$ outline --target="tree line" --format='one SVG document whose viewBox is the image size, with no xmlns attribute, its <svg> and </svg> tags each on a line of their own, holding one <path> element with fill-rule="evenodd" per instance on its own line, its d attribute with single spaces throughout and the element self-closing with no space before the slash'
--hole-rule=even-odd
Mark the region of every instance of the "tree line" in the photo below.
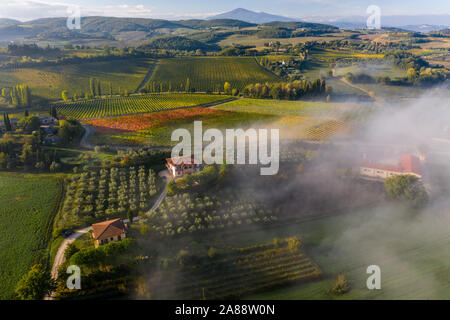
<svg viewBox="0 0 450 320">
<path fill-rule="evenodd" d="M 327 86 L 325 80 L 317 79 L 313 81 L 303 80 L 298 80 L 290 82 L 267 83 L 263 84 L 259 83 L 247 85 L 243 91 L 244 96 L 252 98 L 284 99 L 285 100 L 295 100 L 304 97 L 310 97 L 321 96 L 331 92 L 331 87 Z"/>
<path fill-rule="evenodd" d="M 20 84 L 10 88 L 2 88 L 1 93 L 2 97 L 6 98 L 12 105 L 22 107 L 27 107 L 31 106 L 32 102 L 32 97 L 30 88 L 25 84 Z"/>
</svg>

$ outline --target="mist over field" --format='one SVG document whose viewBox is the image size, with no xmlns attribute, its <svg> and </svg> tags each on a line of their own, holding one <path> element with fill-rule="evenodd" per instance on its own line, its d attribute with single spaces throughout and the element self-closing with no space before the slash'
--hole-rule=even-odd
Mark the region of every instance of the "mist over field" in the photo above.
<svg viewBox="0 0 450 320">
<path fill-rule="evenodd" d="M 450 123 L 450 108 L 447 89 L 443 86 L 416 100 L 398 103 L 387 102 L 373 110 L 364 122 L 350 134 L 333 139 L 325 145 L 304 144 L 294 145 L 305 156 L 306 152 L 315 159 L 304 163 L 300 173 L 296 173 L 292 166 L 282 161 L 278 175 L 271 177 L 261 177 L 256 166 L 240 166 L 240 170 L 232 171 L 230 179 L 232 188 L 244 190 L 289 221 L 314 221 L 329 217 L 338 221 L 335 225 L 329 223 L 319 238 L 310 234 L 303 227 L 296 231 L 291 227 L 284 234 L 298 234 L 305 242 L 305 246 L 319 262 L 333 260 L 333 269 L 324 265 L 325 271 L 332 274 L 343 273 L 350 276 L 355 292 L 361 292 L 367 297 L 375 297 L 381 293 L 367 291 L 365 281 L 368 276 L 365 269 L 370 265 L 380 265 L 382 274 L 382 298 L 393 298 L 400 296 L 407 298 L 444 299 L 449 297 L 445 290 L 445 280 L 448 275 L 450 256 L 447 248 L 450 232 L 449 224 L 450 220 L 448 193 L 445 185 L 433 185 L 430 204 L 422 210 L 414 210 L 402 204 L 388 201 L 382 183 L 342 178 L 342 171 L 352 172 L 364 161 L 383 161 L 396 165 L 404 153 L 425 155 L 425 169 L 424 184 L 431 184 L 436 168 L 429 164 L 434 162 L 436 157 L 448 161 L 450 153 L 446 153 L 442 147 L 437 148 L 433 139 L 449 139 L 448 127 Z M 160 269 L 151 272 L 141 280 L 150 287 L 164 285 L 169 291 L 174 289 L 169 283 L 183 282 L 183 272 L 162 276 L 165 270 L 160 260 Z M 196 235 L 184 236 L 180 246 L 194 255 L 199 254 L 197 246 L 189 245 L 183 247 L 182 243 L 196 243 Z M 224 246 L 240 246 L 240 242 L 230 233 L 219 237 Z M 262 236 L 267 232 L 263 226 L 253 225 L 245 232 Z M 450 175 L 450 166 L 446 165 L 440 175 Z M 402 286 L 390 282 L 397 277 L 402 277 Z M 250 128 L 263 128 L 264 124 L 257 122 Z M 279 128 L 283 136 L 283 130 L 295 130 L 295 128 Z M 288 143 L 286 149 L 292 151 L 293 146 Z M 281 153 L 286 150 L 282 140 Z M 271 240 L 270 235 L 266 235 L 266 242 Z M 155 244 L 142 242 L 143 246 Z M 205 250 L 209 245 L 199 245 Z M 360 212 L 355 215 L 348 212 Z M 316 238 L 311 243 L 310 237 Z"/>
<path fill-rule="evenodd" d="M 240 8 L 209 19 L 161 19 L 132 17 L 126 18 L 79 14 L 31 20 L 0 19 L 0 193 L 5 204 L 0 210 L 0 251 L 1 299 L 95 300 L 99 299 L 200 300 L 267 300 L 450 299 L 450 109 L 449 28 L 435 25 L 390 28 L 382 22 L 392 7 L 387 5 L 356 8 L 382 24 L 378 30 L 339 20 L 298 20 Z M 371 265 L 381 268 L 381 289 L 372 290 L 367 284 Z M 124 13 L 145 7 L 122 5 Z M 326 1 L 320 3 L 320 11 L 333 10 Z M 67 280 L 75 280 L 76 291 Z M 69 28 L 79 23 L 82 29 Z M 82 289 L 76 286 L 81 276 Z"/>
</svg>

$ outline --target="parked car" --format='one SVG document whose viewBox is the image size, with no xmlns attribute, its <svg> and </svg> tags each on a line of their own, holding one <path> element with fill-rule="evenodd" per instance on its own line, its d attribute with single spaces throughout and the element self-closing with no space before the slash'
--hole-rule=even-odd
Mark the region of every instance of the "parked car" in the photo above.
<svg viewBox="0 0 450 320">
<path fill-rule="evenodd" d="M 66 230 L 63 234 L 64 237 L 66 238 L 70 236 L 72 233 L 73 235 L 73 230 L 69 229 L 70 230 Z"/>
</svg>

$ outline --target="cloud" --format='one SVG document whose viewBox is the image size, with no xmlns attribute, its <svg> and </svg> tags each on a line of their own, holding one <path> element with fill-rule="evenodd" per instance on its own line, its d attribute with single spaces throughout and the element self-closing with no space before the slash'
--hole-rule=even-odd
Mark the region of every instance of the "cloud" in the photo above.
<svg viewBox="0 0 450 320">
<path fill-rule="evenodd" d="M 0 2 L 0 18 L 6 18 L 24 21 L 40 18 L 57 17 L 63 17 L 68 16 L 67 9 L 73 5 L 69 3 L 60 2 L 56 3 L 51 3 L 43 1 L 29 0 L 10 0 L 6 2 Z M 150 6 L 140 4 L 138 5 L 124 5 L 91 6 L 87 7 L 80 6 L 81 16 L 104 16 L 127 17 L 136 17 L 147 18 L 151 17 L 153 10 Z"/>
</svg>

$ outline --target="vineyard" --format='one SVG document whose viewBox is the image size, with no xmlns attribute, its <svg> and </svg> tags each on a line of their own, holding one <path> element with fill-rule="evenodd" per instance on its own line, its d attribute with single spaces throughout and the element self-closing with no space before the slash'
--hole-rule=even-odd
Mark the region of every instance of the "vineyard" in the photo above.
<svg viewBox="0 0 450 320">
<path fill-rule="evenodd" d="M 155 112 L 159 111 L 179 108 L 213 104 L 230 98 L 229 96 L 217 95 L 187 94 L 147 94 L 145 95 L 135 95 L 127 97 L 114 97 L 103 99 L 86 100 L 74 102 L 55 104 L 57 111 L 67 118 L 74 119 L 90 119 L 142 113 Z"/>
<path fill-rule="evenodd" d="M 337 134 L 347 134 L 356 126 L 362 122 L 373 110 L 372 108 L 356 104 L 332 103 L 328 103 L 313 101 L 280 101 L 257 99 L 241 99 L 229 102 L 216 107 L 218 110 L 272 115 L 281 117 L 270 125 L 275 128 L 280 128 L 280 133 L 282 138 L 297 139 L 324 139 Z"/>
<path fill-rule="evenodd" d="M 229 189 L 224 189 L 220 197 L 212 195 L 195 196 L 191 194 L 185 193 L 172 196 L 167 196 L 163 202 L 157 210 L 151 213 L 147 220 L 148 229 L 152 235 L 167 236 L 172 236 L 178 234 L 193 233 L 198 231 L 213 230 L 217 230 L 248 225 L 266 223 L 277 220 L 277 218 L 271 211 L 264 208 L 263 205 L 253 200 L 250 193 L 246 194 L 242 190 L 235 192 Z"/>
<path fill-rule="evenodd" d="M 0 299 L 11 299 L 14 291 L 15 285 L 39 257 L 41 253 L 45 254 L 48 242 L 47 234 L 52 234 L 48 228 L 51 224 L 51 216 L 57 196 L 57 186 L 56 179 L 47 176 L 37 175 L 29 175 L 25 176 L 16 174 L 7 175 L 3 173 L 0 177 L 0 277 L 2 281 L 0 288 Z"/>
<path fill-rule="evenodd" d="M 257 64 L 254 58 L 246 57 L 221 57 L 199 58 L 188 57 L 190 58 L 168 59 L 160 60 L 151 77 L 148 84 L 165 87 L 170 86 L 175 91 L 185 91 L 187 79 L 189 79 L 189 85 L 190 89 L 202 92 L 210 91 L 215 92 L 224 91 L 224 82 L 229 82 L 232 88 L 242 90 L 247 84 L 259 82 L 261 83 L 279 81 L 280 79 L 273 74 L 265 70 Z"/>
<path fill-rule="evenodd" d="M 77 175 L 73 175 L 70 182 L 67 187 L 66 195 L 61 216 L 59 216 L 56 222 L 56 226 L 60 229 L 71 228 L 84 225 L 87 225 L 105 218 L 125 217 L 129 209 L 136 215 L 140 211 L 145 211 L 150 208 L 160 188 L 157 177 L 154 171 L 141 166 L 138 168 L 134 167 L 124 168 L 115 168 L 95 170 L 90 170 Z"/>
<path fill-rule="evenodd" d="M 228 102 L 216 107 L 218 109 L 226 111 L 243 112 L 284 116 L 311 117 L 322 118 L 335 118 L 344 120 L 359 119 L 363 117 L 372 110 L 372 108 L 358 104 L 346 103 L 336 103 L 316 101 L 296 101 L 278 100 L 256 99 L 241 99 L 229 102 Z"/>
<path fill-rule="evenodd" d="M 306 256 L 301 248 L 300 240 L 294 237 L 282 240 L 275 240 L 273 244 L 264 244 L 234 249 L 228 249 L 226 253 L 218 256 L 208 263 L 182 268 L 177 275 L 172 275 L 172 278 L 177 279 L 176 290 L 168 296 L 163 295 L 167 292 L 171 292 L 166 287 L 173 285 L 170 281 L 161 281 L 154 292 L 162 296 L 157 298 L 194 299 L 235 299 L 250 293 L 260 292 L 293 283 L 315 279 L 320 277 L 322 273 L 319 267 Z M 205 295 L 202 297 L 202 290 Z"/>
<path fill-rule="evenodd" d="M 96 133 L 102 134 L 117 131 L 138 131 L 152 128 L 152 127 L 168 125 L 168 123 L 172 124 L 181 120 L 184 122 L 192 122 L 195 120 L 201 120 L 212 117 L 224 116 L 227 112 L 216 110 L 212 108 L 192 107 L 194 108 L 171 110 L 172 111 L 127 116 L 90 120 L 86 122 L 96 128 Z"/>
</svg>

